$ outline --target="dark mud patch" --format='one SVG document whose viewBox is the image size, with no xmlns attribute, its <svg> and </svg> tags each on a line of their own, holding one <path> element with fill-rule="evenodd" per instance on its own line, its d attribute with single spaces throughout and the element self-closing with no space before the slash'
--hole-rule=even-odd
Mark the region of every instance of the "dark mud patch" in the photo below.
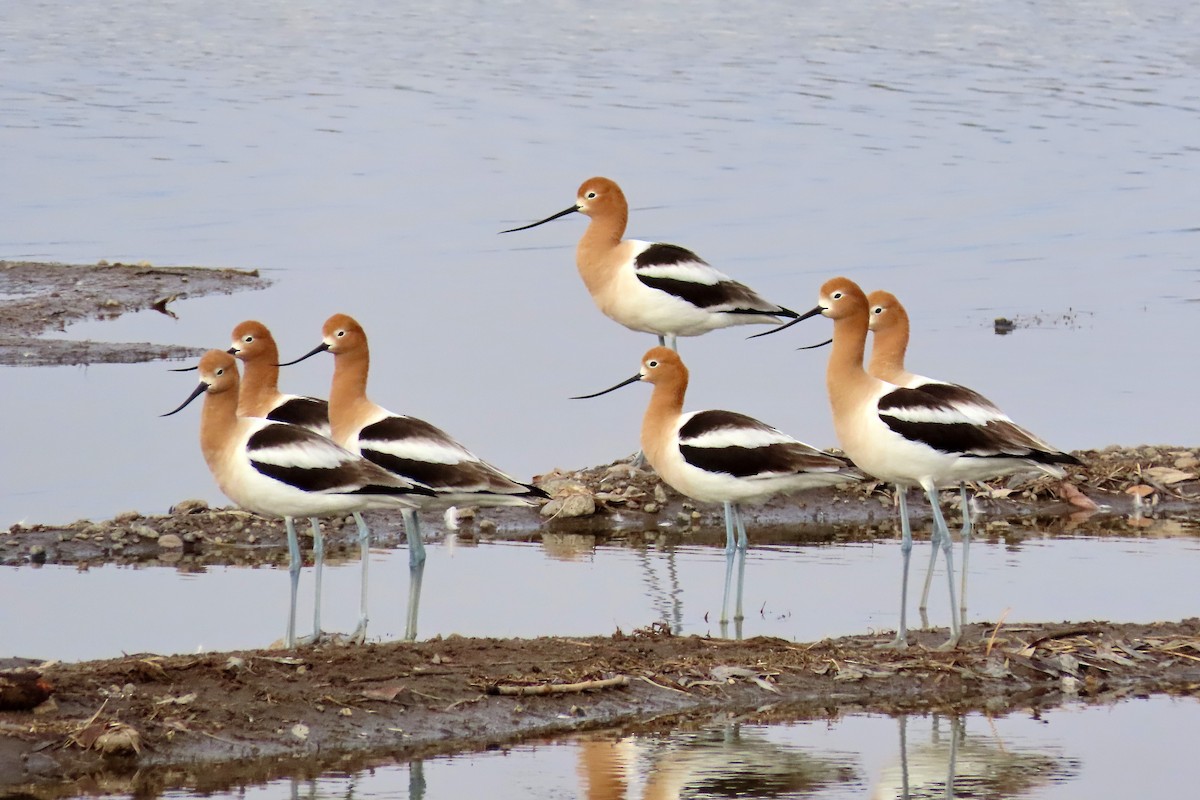
<svg viewBox="0 0 1200 800">
<path fill-rule="evenodd" d="M 204 352 L 199 348 L 177 345 L 57 340 L 38 338 L 47 331 L 60 331 L 79 320 L 113 318 L 132 311 L 154 309 L 173 316 L 172 304 L 185 299 L 210 294 L 263 288 L 270 283 L 254 271 L 189 267 L 160 267 L 122 264 L 70 265 L 53 263 L 0 261 L 0 365 L 39 366 L 102 363 L 129 363 L 194 356 Z"/>
<path fill-rule="evenodd" d="M 764 637 L 742 641 L 672 636 L 659 626 L 610 637 L 509 640 L 454 638 L 348 647 L 329 645 L 296 651 L 259 651 L 168 657 L 137 655 L 97 662 L 43 665 L 40 672 L 55 689 L 53 698 L 34 711 L 0 711 L 0 787 L 47 798 L 101 790 L 149 797 L 176 786 L 209 792 L 281 776 L 312 776 L 329 769 L 353 770 L 405 758 L 500 746 L 531 737 L 560 736 L 591 728 L 670 723 L 722 713 L 745 714 L 747 719 L 828 718 L 855 711 L 894 712 L 1038 709 L 1076 698 L 1099 702 L 1158 693 L 1200 696 L 1200 618 L 1177 622 L 1146 624 L 1004 624 L 968 626 L 962 647 L 945 653 L 931 649 L 946 633 L 920 631 L 907 651 L 880 649 L 887 636 L 855 636 L 802 644 Z M 553 694 L 500 694 L 570 684 L 598 687 Z"/>
</svg>

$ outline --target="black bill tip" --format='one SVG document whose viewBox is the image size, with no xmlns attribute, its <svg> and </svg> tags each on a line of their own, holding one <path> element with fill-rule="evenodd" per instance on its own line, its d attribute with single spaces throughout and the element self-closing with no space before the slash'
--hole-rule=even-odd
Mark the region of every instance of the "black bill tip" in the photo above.
<svg viewBox="0 0 1200 800">
<path fill-rule="evenodd" d="M 309 358 L 319 353 L 326 351 L 330 349 L 330 345 L 324 342 L 321 343 L 321 344 L 302 356 L 294 360 L 287 362 L 276 364 L 281 367 L 293 365 Z"/>
<path fill-rule="evenodd" d="M 578 206 L 572 206 L 570 207 L 539 221 L 522 226 L 506 230 L 500 232 L 501 234 L 525 230 L 536 227 L 554 220 L 572 213 L 579 212 Z"/>
</svg>

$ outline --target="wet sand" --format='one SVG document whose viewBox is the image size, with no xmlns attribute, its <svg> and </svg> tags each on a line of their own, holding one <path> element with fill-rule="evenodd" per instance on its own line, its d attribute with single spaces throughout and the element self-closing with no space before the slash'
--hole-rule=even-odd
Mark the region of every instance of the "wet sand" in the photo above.
<svg viewBox="0 0 1200 800">
<path fill-rule="evenodd" d="M 961 648 L 938 653 L 945 631 L 916 631 L 916 645 L 903 652 L 878 649 L 889 635 L 847 637 L 806 644 L 763 638 L 744 641 L 672 636 L 658 625 L 605 638 L 449 639 L 182 656 L 139 655 L 76 664 L 33 664 L 54 694 L 34 710 L 0 710 L 0 788 L 47 797 L 102 791 L 152 795 L 168 787 L 189 786 L 204 792 L 283 775 L 312 775 L 330 768 L 352 770 L 414 756 L 485 748 L 597 727 L 664 725 L 721 711 L 748 715 L 746 719 L 833 717 L 849 712 L 1042 708 L 1076 697 L 1097 702 L 1161 692 L 1195 695 L 1200 684 L 1200 618 L 1150 624 L 978 624 L 967 627 Z M 72 320 L 150 307 L 163 298 L 265 286 L 252 272 L 118 266 L 74 267 L 0 262 L 0 290 L 15 297 L 0 302 L 0 363 L 43 364 L 183 357 L 200 351 L 186 346 L 91 344 L 40 340 L 36 335 Z M 1134 535 L 1157 519 L 1200 519 L 1200 451 L 1190 447 L 1145 446 L 1076 452 L 1086 465 L 1061 481 L 1023 477 L 978 490 L 982 530 L 1003 537 L 1030 535 L 1053 516 L 1057 529 Z M 25 569 L 44 564 L 166 563 L 187 570 L 213 564 L 281 564 L 287 562 L 282 523 L 183 500 L 168 515 L 144 516 L 135 511 L 65 526 L 14 525 L 0 541 L 0 563 Z M 691 504 L 644 471 L 622 462 L 581 470 L 554 470 L 536 479 L 554 497 L 549 508 L 489 509 L 461 516 L 456 533 L 460 538 L 542 540 L 582 536 L 603 540 L 668 537 L 697 544 L 723 541 L 719 508 Z M 891 496 L 880 486 L 863 484 L 776 501 L 752 510 L 755 543 L 868 539 L 897 535 Z M 344 520 L 327 524 L 329 557 L 358 552 L 353 527 Z M 399 531 L 399 515 L 375 512 L 373 529 Z M 430 517 L 429 536 L 446 536 L 446 524 Z M 393 532 L 375 543 L 384 547 L 404 544 Z M 928 518 L 928 508 L 916 504 L 913 520 Z"/>
</svg>

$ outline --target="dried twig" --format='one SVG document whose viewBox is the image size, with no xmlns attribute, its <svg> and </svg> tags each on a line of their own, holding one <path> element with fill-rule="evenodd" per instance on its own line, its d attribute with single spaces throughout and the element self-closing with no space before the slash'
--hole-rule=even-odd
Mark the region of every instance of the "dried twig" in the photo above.
<svg viewBox="0 0 1200 800">
<path fill-rule="evenodd" d="M 562 693 L 573 693 L 624 686 L 629 684 L 629 676 L 621 675 L 612 678 L 579 682 L 570 684 L 541 684 L 529 686 L 515 685 L 490 685 L 487 690 L 489 694 L 509 696 L 542 695 Z"/>
</svg>

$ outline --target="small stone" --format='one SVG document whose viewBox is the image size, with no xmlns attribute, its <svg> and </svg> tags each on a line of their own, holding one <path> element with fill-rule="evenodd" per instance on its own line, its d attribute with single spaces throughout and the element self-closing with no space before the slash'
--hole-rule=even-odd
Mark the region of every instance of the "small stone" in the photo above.
<svg viewBox="0 0 1200 800">
<path fill-rule="evenodd" d="M 497 525 L 493 520 L 487 519 L 483 519 L 478 524 L 478 528 L 481 534 L 494 534 L 497 529 Z"/>
<path fill-rule="evenodd" d="M 183 515 L 199 513 L 210 509 L 206 501 L 198 499 L 188 499 L 179 502 L 170 508 L 170 513 Z"/>
<path fill-rule="evenodd" d="M 659 504 L 651 502 L 646 504 L 643 508 L 645 512 L 653 514 L 657 513 L 660 509 Z"/>
<path fill-rule="evenodd" d="M 159 537 L 158 542 L 160 548 L 169 549 L 178 549 L 183 547 L 184 542 L 180 537 L 174 534 L 167 534 Z"/>
<path fill-rule="evenodd" d="M 113 521 L 115 523 L 124 524 L 140 518 L 141 514 L 135 510 L 131 510 L 129 511 L 121 512 L 114 516 Z"/>
<path fill-rule="evenodd" d="M 45 563 L 46 559 L 46 552 L 44 546 L 40 545 L 34 545 L 30 547 L 29 552 L 30 559 L 35 563 Z"/>
<path fill-rule="evenodd" d="M 155 540 L 159 538 L 160 534 L 155 530 L 146 525 L 133 525 L 128 532 L 139 537 L 139 538 L 146 539 Z"/>
<path fill-rule="evenodd" d="M 660 483 L 655 485 L 654 490 L 654 497 L 657 503 L 661 506 L 667 504 L 667 496 L 666 491 L 663 485 Z"/>
<path fill-rule="evenodd" d="M 1193 469 L 1200 466 L 1200 460 L 1190 455 L 1176 459 L 1173 465 L 1176 469 L 1183 470 Z"/>
</svg>

